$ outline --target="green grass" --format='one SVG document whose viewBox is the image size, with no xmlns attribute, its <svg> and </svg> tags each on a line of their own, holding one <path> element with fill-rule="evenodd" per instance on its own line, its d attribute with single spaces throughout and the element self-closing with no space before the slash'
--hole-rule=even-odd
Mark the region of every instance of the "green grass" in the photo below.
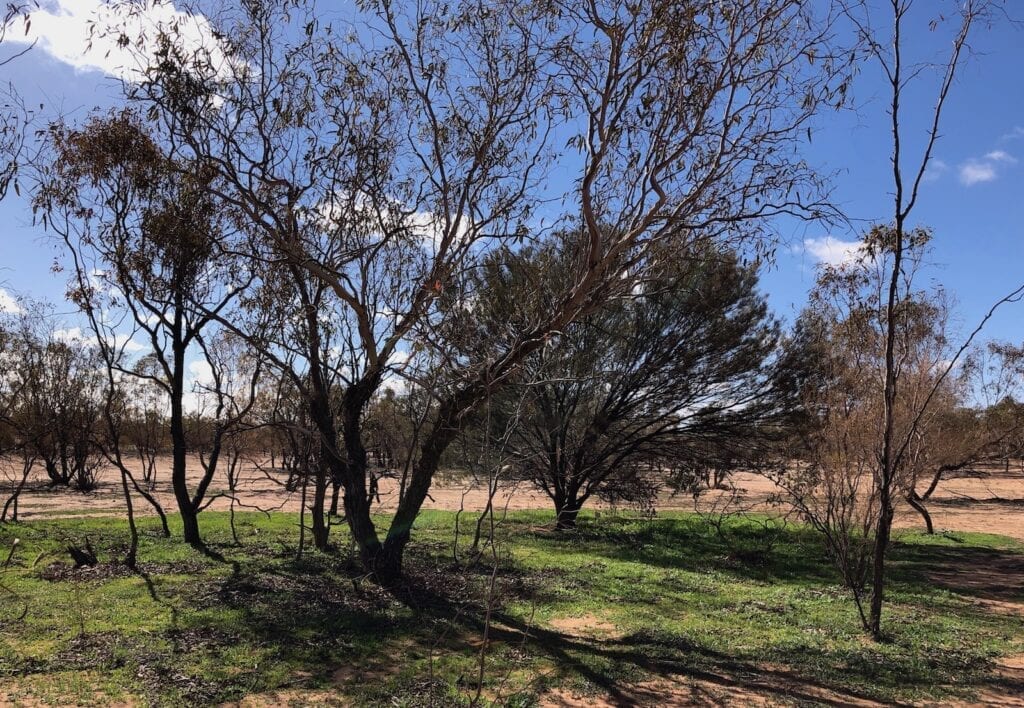
<svg viewBox="0 0 1024 708">
<path fill-rule="evenodd" d="M 1024 547 L 1009 539 L 983 534 L 901 535 L 893 550 L 885 643 L 866 641 L 848 593 L 840 586 L 815 534 L 802 527 L 771 528 L 755 518 L 730 520 L 720 533 L 694 515 L 666 514 L 651 520 L 622 516 L 585 517 L 572 535 L 554 534 L 547 512 L 512 514 L 498 529 L 495 606 L 482 695 L 509 705 L 535 705 L 550 687 L 604 695 L 664 677 L 716 686 L 747 687 L 780 702 L 815 702 L 825 696 L 895 701 L 929 701 L 972 696 L 981 686 L 1020 691 L 993 674 L 995 658 L 1024 651 L 1024 617 L 1004 610 L 1007 603 L 1024 602 L 1020 578 L 999 583 L 1003 569 L 1024 569 Z M 293 515 L 238 514 L 241 547 L 232 546 L 227 514 L 206 513 L 200 518 L 212 552 L 206 556 L 176 540 L 160 538 L 155 520 L 144 519 L 140 576 L 109 562 L 92 571 L 71 571 L 64 547 L 89 539 L 103 562 L 118 559 L 128 539 L 120 519 L 71 518 L 0 527 L 1 563 L 15 537 L 22 539 L 10 567 L 0 573 L 0 702 L 206 704 L 277 692 L 272 700 L 369 705 L 449 705 L 468 702 L 475 693 L 487 587 L 494 569 L 488 560 L 468 570 L 452 560 L 454 514 L 428 511 L 420 517 L 407 558 L 411 586 L 390 592 L 361 577 L 342 526 L 332 532 L 340 548 L 331 554 L 310 553 L 296 562 L 297 523 Z M 571 630 L 562 623 L 573 616 L 584 624 Z"/>
</svg>

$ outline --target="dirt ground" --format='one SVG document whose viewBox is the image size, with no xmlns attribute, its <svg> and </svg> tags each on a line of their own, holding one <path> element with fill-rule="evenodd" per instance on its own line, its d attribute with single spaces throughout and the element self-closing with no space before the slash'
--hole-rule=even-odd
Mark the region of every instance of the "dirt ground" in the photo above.
<svg viewBox="0 0 1024 708">
<path fill-rule="evenodd" d="M 928 505 L 937 530 L 987 532 L 1009 536 L 1024 541 L 1024 471 L 1017 467 L 1006 471 L 1001 468 L 987 468 L 968 475 L 943 481 Z M 19 518 L 24 519 L 88 514 L 103 515 L 120 513 L 124 506 L 119 477 L 113 469 L 101 471 L 98 490 L 87 494 L 48 486 L 41 471 L 35 475 L 20 499 Z M 244 463 L 235 497 L 236 509 L 299 511 L 300 494 L 285 490 L 282 476 L 266 473 L 251 462 Z M 443 477 L 436 480 L 424 507 L 433 509 L 477 511 L 484 508 L 487 498 L 486 488 Z M 786 513 L 785 507 L 772 503 L 772 498 L 778 491 L 772 482 L 758 475 L 746 473 L 735 475 L 736 496 L 729 501 L 730 508 L 752 512 Z M 545 495 L 523 484 L 504 486 L 497 495 L 498 508 L 519 509 L 546 509 L 552 506 Z M 158 465 L 155 495 L 168 512 L 176 507 L 170 487 L 170 460 L 165 458 Z M 212 509 L 227 510 L 231 504 L 226 479 L 218 476 L 211 485 Z M 662 495 L 656 509 L 691 511 L 696 507 L 691 496 L 684 495 Z M 381 511 L 393 510 L 397 497 L 397 485 L 394 480 L 382 479 L 379 486 Z M 703 495 L 697 504 L 698 509 L 706 511 L 725 508 L 728 493 L 716 491 Z M 0 462 L 0 502 L 5 501 L 13 484 L 10 480 L 17 468 Z M 908 505 L 900 507 L 897 525 L 901 528 L 921 528 L 921 519 Z M 147 514 L 152 509 L 136 495 L 136 510 Z M 190 460 L 190 476 L 199 476 L 199 460 Z M 608 512 L 608 506 L 594 502 L 590 507 Z"/>
</svg>

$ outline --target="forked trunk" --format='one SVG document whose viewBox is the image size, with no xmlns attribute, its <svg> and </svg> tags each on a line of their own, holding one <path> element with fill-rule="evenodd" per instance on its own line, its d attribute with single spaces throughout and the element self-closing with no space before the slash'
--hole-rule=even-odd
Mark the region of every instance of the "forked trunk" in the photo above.
<svg viewBox="0 0 1024 708">
<path fill-rule="evenodd" d="M 403 563 L 404 551 L 410 537 L 408 533 L 388 537 L 383 544 L 378 543 L 374 546 L 361 550 L 361 560 L 364 566 L 372 575 L 375 581 L 385 586 L 393 586 L 403 578 Z"/>
</svg>

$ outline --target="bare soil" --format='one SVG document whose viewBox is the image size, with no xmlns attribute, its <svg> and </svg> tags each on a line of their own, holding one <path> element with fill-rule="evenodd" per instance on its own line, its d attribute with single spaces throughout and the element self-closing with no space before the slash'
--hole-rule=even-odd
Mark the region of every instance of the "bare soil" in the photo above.
<svg viewBox="0 0 1024 708">
<path fill-rule="evenodd" d="M 591 613 L 580 616 L 555 618 L 549 623 L 551 627 L 563 634 L 574 637 L 593 638 L 608 638 L 617 639 L 622 637 L 622 632 L 616 624 Z"/>
<path fill-rule="evenodd" d="M 944 480 L 928 504 L 937 531 L 968 531 L 994 533 L 1024 540 L 1024 473 L 1020 469 L 984 468 L 967 475 Z M 49 486 L 41 470 L 35 473 L 20 500 L 19 514 L 22 519 L 79 515 L 110 515 L 122 513 L 124 506 L 119 477 L 114 469 L 101 471 L 98 488 L 89 494 Z M 267 472 L 265 464 L 243 463 L 239 484 L 233 495 L 227 494 L 227 480 L 220 474 L 210 487 L 211 510 L 228 510 L 234 498 L 236 510 L 299 511 L 300 493 L 285 490 L 283 475 Z M 480 511 L 486 506 L 487 489 L 451 475 L 442 475 L 435 481 L 424 507 L 430 509 Z M 741 473 L 733 478 L 737 493 L 730 508 L 753 512 L 786 513 L 786 507 L 772 501 L 779 491 L 770 480 L 755 474 Z M 496 498 L 496 508 L 514 510 L 552 508 L 546 496 L 525 484 L 503 486 Z M 707 511 L 721 509 L 732 493 L 717 490 L 706 493 L 696 502 L 688 495 L 661 495 L 656 510 Z M 163 459 L 158 465 L 154 494 L 167 511 L 172 512 L 175 506 L 170 486 L 170 459 Z M 378 509 L 385 512 L 394 508 L 399 487 L 394 479 L 380 480 Z M 0 504 L 7 499 L 18 466 L 0 461 Z M 921 517 L 905 503 L 899 509 L 897 526 L 901 528 L 923 528 Z M 136 494 L 134 501 L 137 513 L 151 513 L 151 508 Z M 190 477 L 197 479 L 200 471 L 199 460 L 190 460 Z M 588 505 L 605 514 L 612 509 L 596 501 Z"/>
</svg>

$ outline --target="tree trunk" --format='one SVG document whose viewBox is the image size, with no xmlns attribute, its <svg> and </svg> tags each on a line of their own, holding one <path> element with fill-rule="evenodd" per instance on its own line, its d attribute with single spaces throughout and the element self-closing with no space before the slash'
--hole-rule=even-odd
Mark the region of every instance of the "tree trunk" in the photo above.
<svg viewBox="0 0 1024 708">
<path fill-rule="evenodd" d="M 126 505 L 127 513 L 127 517 L 130 533 L 130 546 L 125 558 L 125 564 L 133 570 L 137 570 L 137 557 L 139 541 L 139 536 L 135 520 L 134 510 L 128 483 L 128 476 L 122 468 L 121 473 L 122 489 Z"/>
<path fill-rule="evenodd" d="M 361 561 L 365 569 L 376 576 L 376 568 L 378 564 L 378 555 L 382 552 L 383 546 L 378 538 L 377 531 L 371 516 L 371 508 L 365 489 L 358 489 L 356 484 L 350 479 L 344 493 L 342 501 L 345 511 L 345 516 L 353 540 L 359 549 Z M 399 553 L 399 565 L 401 561 L 401 553 Z"/>
<path fill-rule="evenodd" d="M 184 393 L 185 349 L 180 332 L 180 310 L 175 315 L 175 328 L 172 352 L 173 359 L 172 364 L 170 432 L 172 447 L 172 487 L 184 529 L 183 539 L 192 546 L 202 547 L 202 540 L 197 519 L 198 511 L 193 502 L 187 486 L 187 444 L 184 427 L 183 397 Z"/>
<path fill-rule="evenodd" d="M 296 561 L 301 560 L 304 552 L 305 544 L 305 515 L 307 499 L 308 475 L 303 475 L 301 487 L 301 495 L 299 519 L 299 537 L 296 557 Z"/>
<path fill-rule="evenodd" d="M 28 460 L 23 463 L 23 473 L 21 479 L 6 502 L 0 514 L 0 524 L 7 521 L 9 511 L 14 511 L 11 520 L 16 523 L 18 520 L 18 506 L 20 496 L 26 484 L 32 468 L 34 461 Z"/>
<path fill-rule="evenodd" d="M 183 537 L 186 542 L 195 547 L 202 547 L 203 543 L 198 522 L 198 511 L 189 504 L 187 507 L 180 509 L 180 513 L 183 523 Z"/>
<path fill-rule="evenodd" d="M 926 532 L 929 536 L 934 534 L 934 528 L 932 519 L 929 512 L 924 504 L 924 500 L 919 497 L 916 492 L 912 492 L 907 498 L 908 503 L 922 516 L 926 526 Z"/>
<path fill-rule="evenodd" d="M 329 544 L 329 527 L 326 516 L 326 503 L 327 477 L 322 463 L 317 466 L 317 470 L 314 480 L 314 491 L 311 509 L 312 531 L 315 548 L 320 551 L 327 551 Z"/>
<path fill-rule="evenodd" d="M 575 503 L 567 503 L 560 508 L 556 507 L 556 529 L 562 531 L 574 530 L 576 528 L 577 520 L 580 510 L 579 505 Z"/>
<path fill-rule="evenodd" d="M 868 629 L 875 640 L 882 639 L 881 621 L 884 596 L 885 572 L 885 557 L 889 545 L 893 515 L 891 502 L 887 493 L 883 492 L 881 501 L 882 507 L 876 532 L 874 548 L 872 574 L 872 590 Z"/>
<path fill-rule="evenodd" d="M 570 531 L 576 528 L 578 516 L 581 510 L 583 501 L 579 496 L 579 486 L 565 470 L 552 470 L 551 473 L 558 482 L 555 487 L 556 492 L 553 498 L 556 514 L 556 529 L 560 531 Z"/>
<path fill-rule="evenodd" d="M 334 478 L 332 481 L 332 491 L 330 511 L 330 516 L 334 517 L 338 515 L 340 493 L 342 484 L 340 479 Z"/>
<path fill-rule="evenodd" d="M 360 555 L 364 566 L 372 573 L 375 580 L 383 586 L 393 586 L 403 578 L 403 560 L 405 548 L 411 535 L 406 531 L 388 537 L 382 545 L 378 543 L 375 549 L 369 549 Z"/>
</svg>

